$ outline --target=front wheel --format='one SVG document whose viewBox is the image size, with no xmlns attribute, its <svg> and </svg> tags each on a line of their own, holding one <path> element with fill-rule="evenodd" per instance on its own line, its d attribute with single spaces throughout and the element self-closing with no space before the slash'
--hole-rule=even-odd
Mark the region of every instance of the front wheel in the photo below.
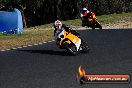
<svg viewBox="0 0 132 88">
<path fill-rule="evenodd" d="M 82 42 L 81 46 L 82 50 L 82 53 L 89 53 L 90 49 L 87 43 L 83 41 Z"/>
<path fill-rule="evenodd" d="M 72 45 L 72 46 L 68 44 L 64 45 L 66 46 L 66 50 L 71 54 L 75 56 L 80 53 L 79 52 L 79 50 L 78 52 L 75 45 Z"/>
</svg>

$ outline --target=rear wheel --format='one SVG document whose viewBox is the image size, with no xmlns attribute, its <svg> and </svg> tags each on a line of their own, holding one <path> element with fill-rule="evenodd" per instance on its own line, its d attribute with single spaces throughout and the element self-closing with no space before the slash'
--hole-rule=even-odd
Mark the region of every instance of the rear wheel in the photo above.
<svg viewBox="0 0 132 88">
<path fill-rule="evenodd" d="M 102 29 L 102 27 L 100 23 L 98 22 L 96 22 L 96 27 L 100 29 L 101 31 Z"/>
<path fill-rule="evenodd" d="M 99 24 L 98 23 L 98 27 L 101 31 L 102 30 L 102 26 Z"/>
</svg>

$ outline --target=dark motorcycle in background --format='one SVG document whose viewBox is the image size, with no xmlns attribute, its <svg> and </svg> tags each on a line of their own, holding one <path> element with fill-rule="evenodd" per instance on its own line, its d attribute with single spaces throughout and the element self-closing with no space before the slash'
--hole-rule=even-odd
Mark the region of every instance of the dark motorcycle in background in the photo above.
<svg viewBox="0 0 132 88">
<path fill-rule="evenodd" d="M 96 17 L 94 13 L 93 15 L 88 18 L 85 20 L 82 19 L 82 26 L 85 27 L 85 26 L 90 27 L 93 29 L 98 28 L 101 30 L 102 28 L 101 24 L 98 22 Z"/>
</svg>

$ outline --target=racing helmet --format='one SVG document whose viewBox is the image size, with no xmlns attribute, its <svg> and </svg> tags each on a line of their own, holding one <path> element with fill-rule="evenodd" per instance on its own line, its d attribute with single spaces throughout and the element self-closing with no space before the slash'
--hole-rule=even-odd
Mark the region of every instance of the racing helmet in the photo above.
<svg viewBox="0 0 132 88">
<path fill-rule="evenodd" d="M 83 8 L 83 11 L 87 11 L 87 8 Z"/>
<path fill-rule="evenodd" d="M 89 13 L 90 12 L 87 8 L 83 8 L 83 12 L 85 12 Z"/>
</svg>

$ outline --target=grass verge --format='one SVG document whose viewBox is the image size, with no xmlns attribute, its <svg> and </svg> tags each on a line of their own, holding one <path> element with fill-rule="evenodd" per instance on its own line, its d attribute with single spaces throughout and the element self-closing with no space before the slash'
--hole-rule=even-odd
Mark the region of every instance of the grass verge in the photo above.
<svg viewBox="0 0 132 88">
<path fill-rule="evenodd" d="M 39 30 L 41 29 L 27 28 L 29 29 L 25 29 L 24 33 L 20 35 L 6 35 L 0 34 L 0 43 L 1 41 L 0 46 L 0 50 L 10 48 L 18 48 L 16 47 L 21 46 L 33 44 L 46 41 L 53 39 L 53 30 L 48 29 L 50 30 L 43 30 L 45 29 Z"/>
</svg>

